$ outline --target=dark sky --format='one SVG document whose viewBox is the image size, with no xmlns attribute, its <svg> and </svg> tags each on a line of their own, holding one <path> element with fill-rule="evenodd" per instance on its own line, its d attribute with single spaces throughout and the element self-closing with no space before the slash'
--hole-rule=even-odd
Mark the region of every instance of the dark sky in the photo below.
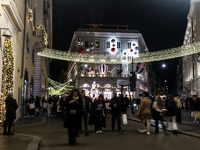
<svg viewBox="0 0 200 150">
<path fill-rule="evenodd" d="M 189 11 L 190 5 L 190 0 L 97 0 L 53 0 L 53 48 L 61 50 L 68 50 L 73 34 L 77 29 L 85 24 L 112 24 L 129 25 L 129 29 L 138 30 L 142 33 L 147 46 L 150 52 L 170 48 L 182 46 L 187 23 L 187 16 Z M 177 64 L 178 64 L 177 58 L 172 60 L 162 61 L 153 63 L 153 68 L 157 75 L 164 79 L 168 80 L 169 84 L 169 90 L 172 91 L 174 85 L 176 73 Z M 53 60 L 50 65 L 51 73 L 51 78 L 56 79 L 60 74 L 62 68 L 67 69 L 67 63 L 63 61 Z M 161 63 L 165 62 L 167 66 L 165 69 L 161 67 Z"/>
</svg>

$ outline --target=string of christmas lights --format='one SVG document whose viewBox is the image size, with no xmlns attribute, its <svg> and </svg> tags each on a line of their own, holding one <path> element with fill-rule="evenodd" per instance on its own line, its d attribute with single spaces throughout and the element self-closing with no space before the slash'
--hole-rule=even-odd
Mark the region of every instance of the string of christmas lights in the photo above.
<svg viewBox="0 0 200 150">
<path fill-rule="evenodd" d="M 95 63 L 102 64 L 100 63 L 113 64 L 121 64 L 123 60 L 122 61 L 122 56 L 111 55 L 95 54 L 87 53 L 81 54 L 77 52 L 69 52 L 51 49 L 44 49 L 44 51 L 42 52 L 38 52 L 37 55 L 50 58 L 68 61 L 73 61 L 85 63 Z M 159 61 L 163 60 L 176 58 L 194 54 L 200 52 L 200 42 L 199 42 L 175 48 L 158 51 L 154 52 L 144 53 L 140 53 L 138 58 L 134 58 L 133 63 L 151 62 L 155 61 Z M 132 61 L 132 60 L 130 60 L 130 64 Z"/>
<path fill-rule="evenodd" d="M 2 86 L 1 93 L 2 91 L 1 98 L 1 108 L 0 112 L 2 124 L 6 118 L 6 108 L 5 101 L 8 91 L 13 91 L 13 80 L 14 66 L 14 62 L 13 51 L 11 38 L 6 37 L 4 43 L 3 60 L 2 74 L 2 78 L 3 82 L 2 81 Z"/>
<path fill-rule="evenodd" d="M 69 91 L 73 89 L 72 88 L 75 86 L 71 86 L 69 85 L 72 80 L 70 80 L 64 83 L 60 83 L 49 78 L 47 78 L 48 81 L 50 85 L 49 94 L 52 95 L 60 95 L 64 94 Z"/>
</svg>

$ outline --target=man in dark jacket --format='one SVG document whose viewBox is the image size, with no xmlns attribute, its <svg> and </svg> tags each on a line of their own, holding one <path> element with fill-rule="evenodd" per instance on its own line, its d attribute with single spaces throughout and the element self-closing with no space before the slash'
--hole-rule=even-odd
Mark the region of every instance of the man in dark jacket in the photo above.
<svg viewBox="0 0 200 150">
<path fill-rule="evenodd" d="M 6 119 L 4 123 L 4 130 L 3 134 L 6 135 L 6 134 L 9 135 L 13 135 L 15 134 L 11 132 L 11 129 L 13 122 L 16 118 L 16 111 L 18 107 L 15 99 L 13 99 L 13 93 L 14 92 L 10 91 L 8 92 L 8 96 L 5 101 L 6 105 Z M 6 132 L 7 130 L 7 126 L 8 128 L 8 132 Z"/>
<path fill-rule="evenodd" d="M 88 115 L 90 114 L 91 106 L 91 99 L 89 97 L 85 96 L 85 90 L 82 90 L 81 92 L 81 96 L 83 104 L 83 108 L 82 113 L 80 120 L 80 133 L 82 133 L 82 118 L 84 119 L 85 133 L 85 135 L 88 135 L 89 134 L 88 129 L 88 123 L 87 125 L 88 119 Z"/>
<path fill-rule="evenodd" d="M 128 99 L 127 94 L 125 98 L 124 96 L 124 110 L 126 113 L 129 105 L 129 97 Z"/>
<path fill-rule="evenodd" d="M 118 132 L 121 133 L 121 118 L 122 112 L 125 113 L 124 108 L 124 104 L 123 97 L 122 95 L 118 96 L 120 97 L 118 98 L 116 93 L 115 93 L 113 98 L 111 99 L 111 103 L 110 103 L 112 110 L 112 129 L 114 132 L 115 122 L 115 121 L 117 117 L 118 128 Z"/>
<path fill-rule="evenodd" d="M 65 116 L 64 105 L 66 100 L 67 102 L 67 94 L 64 94 L 61 100 L 60 101 L 59 105 L 60 105 L 62 113 L 61 111 L 62 122 L 63 121 L 64 121 Z"/>
</svg>

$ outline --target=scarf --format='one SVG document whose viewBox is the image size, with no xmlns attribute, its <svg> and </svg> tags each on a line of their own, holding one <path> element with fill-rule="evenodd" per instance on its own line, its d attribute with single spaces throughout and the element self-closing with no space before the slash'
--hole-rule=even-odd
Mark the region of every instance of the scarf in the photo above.
<svg viewBox="0 0 200 150">
<path fill-rule="evenodd" d="M 76 97 L 73 96 L 73 98 L 72 96 L 73 100 L 78 100 L 80 98 L 78 96 Z"/>
</svg>

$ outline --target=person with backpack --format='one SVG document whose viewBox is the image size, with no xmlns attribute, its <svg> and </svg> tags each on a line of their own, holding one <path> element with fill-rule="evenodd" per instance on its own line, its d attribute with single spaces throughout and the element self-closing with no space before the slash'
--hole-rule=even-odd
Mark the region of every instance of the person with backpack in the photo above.
<svg viewBox="0 0 200 150">
<path fill-rule="evenodd" d="M 169 97 L 169 99 L 166 106 L 167 114 L 166 112 L 167 118 L 167 126 L 168 128 L 168 123 L 170 120 L 170 118 L 172 118 L 172 122 L 173 134 L 177 134 L 177 130 L 178 130 L 176 121 L 177 111 L 178 110 L 177 105 L 174 99 L 174 94 L 170 94 Z"/>
</svg>

